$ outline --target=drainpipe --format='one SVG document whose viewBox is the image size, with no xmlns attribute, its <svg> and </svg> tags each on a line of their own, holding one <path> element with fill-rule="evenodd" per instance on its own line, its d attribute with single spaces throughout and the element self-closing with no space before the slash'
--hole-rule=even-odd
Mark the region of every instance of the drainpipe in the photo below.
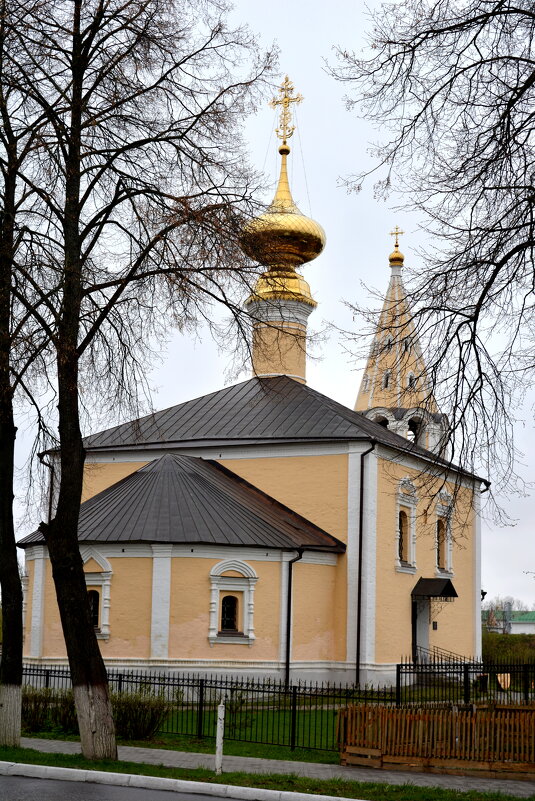
<svg viewBox="0 0 535 801">
<path fill-rule="evenodd" d="M 293 569 L 294 563 L 302 559 L 303 555 L 303 548 L 298 548 L 296 557 L 288 562 L 287 602 L 286 638 L 285 671 L 285 685 L 288 686 L 290 679 L 290 665 L 291 643 L 291 623 L 292 601 L 292 591 Z"/>
<path fill-rule="evenodd" d="M 53 500 L 54 486 L 55 470 L 54 463 L 45 461 L 44 457 L 46 453 L 39 453 L 38 456 L 39 460 L 45 467 L 49 468 L 50 472 L 49 499 L 48 497 L 48 518 L 47 522 L 49 525 L 52 517 Z"/>
<path fill-rule="evenodd" d="M 361 640 L 362 593 L 362 582 L 363 540 L 364 492 L 365 457 L 375 449 L 377 443 L 372 438 L 370 448 L 360 454 L 360 480 L 359 503 L 359 510 L 358 533 L 359 537 L 358 560 L 357 604 L 356 670 L 355 680 L 358 687 L 360 683 Z"/>
</svg>

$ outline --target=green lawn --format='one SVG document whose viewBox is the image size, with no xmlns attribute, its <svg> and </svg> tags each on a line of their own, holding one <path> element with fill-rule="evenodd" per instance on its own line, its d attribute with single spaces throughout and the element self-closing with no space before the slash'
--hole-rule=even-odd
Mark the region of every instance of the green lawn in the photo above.
<svg viewBox="0 0 535 801">
<path fill-rule="evenodd" d="M 289 709 L 256 709 L 249 707 L 245 707 L 232 712 L 227 709 L 225 724 L 225 741 L 243 741 L 277 745 L 289 747 L 292 741 L 292 715 Z M 308 710 L 298 709 L 295 716 L 294 741 L 295 747 L 307 747 L 313 749 L 338 751 L 335 737 L 336 729 L 337 710 L 329 707 Z M 179 708 L 172 713 L 161 727 L 162 733 L 169 734 L 177 732 L 197 737 L 199 730 L 199 718 L 196 710 L 192 708 Z M 202 734 L 207 737 L 215 737 L 217 717 L 217 708 L 209 708 L 202 716 Z"/>
<path fill-rule="evenodd" d="M 319 780 L 300 777 L 293 775 L 260 775 L 240 773 L 225 773 L 221 776 L 216 776 L 211 771 L 203 769 L 192 770 L 172 769 L 157 766 L 126 762 L 102 761 L 89 761 L 78 755 L 47 754 L 28 749 L 0 748 L 0 761 L 14 762 L 137 774 L 196 781 L 236 785 L 362 799 L 373 801 L 502 801 L 516 799 L 521 800 L 516 796 L 507 796 L 499 793 L 461 792 L 425 787 L 420 788 L 412 785 L 404 785 L 396 786 L 378 783 L 363 783 L 339 780 Z M 535 801 L 535 796 L 530 796 L 531 801 Z"/>
</svg>

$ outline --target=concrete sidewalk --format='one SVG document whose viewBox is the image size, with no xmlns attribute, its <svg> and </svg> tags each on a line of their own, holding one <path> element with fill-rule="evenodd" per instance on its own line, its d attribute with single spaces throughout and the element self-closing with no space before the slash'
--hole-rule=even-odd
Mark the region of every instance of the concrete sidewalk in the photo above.
<svg viewBox="0 0 535 801">
<path fill-rule="evenodd" d="M 476 790 L 484 792 L 496 792 L 524 798 L 535 797 L 535 782 L 507 779 L 469 777 L 394 771 L 386 771 L 367 768 L 347 767 L 318 763 L 310 763 L 286 760 L 276 760 L 225 755 L 223 759 L 223 772 L 230 772 L 294 774 L 319 779 L 341 778 L 347 780 L 402 785 L 406 784 L 420 786 L 447 788 L 462 791 Z M 119 760 L 181 768 L 214 768 L 214 755 L 206 754 L 127 746 L 119 746 Z M 80 753 L 80 745 L 76 742 L 31 738 L 22 738 L 21 746 L 43 752 L 56 753 Z"/>
</svg>

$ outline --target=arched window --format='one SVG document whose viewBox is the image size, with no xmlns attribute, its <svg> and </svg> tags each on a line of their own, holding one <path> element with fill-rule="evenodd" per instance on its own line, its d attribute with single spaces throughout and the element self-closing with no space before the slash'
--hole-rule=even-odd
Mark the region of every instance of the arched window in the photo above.
<svg viewBox="0 0 535 801">
<path fill-rule="evenodd" d="M 387 352 L 392 351 L 393 341 L 391 336 L 387 336 L 384 341 L 384 350 Z"/>
<path fill-rule="evenodd" d="M 386 390 L 389 386 L 390 380 L 390 374 L 391 376 L 390 370 L 386 370 L 383 375 L 382 384 L 382 388 Z"/>
<path fill-rule="evenodd" d="M 366 373 L 363 377 L 362 384 L 364 393 L 365 392 L 367 392 L 369 388 L 369 377 Z"/>
<path fill-rule="evenodd" d="M 407 439 L 415 444 L 421 444 L 421 440 L 423 431 L 423 426 L 421 418 L 411 418 L 408 422 Z"/>
<path fill-rule="evenodd" d="M 404 510 L 400 510 L 398 518 L 398 556 L 400 563 L 405 564 L 408 562 L 409 530 L 407 513 Z"/>
<path fill-rule="evenodd" d="M 444 519 L 438 519 L 436 525 L 436 563 L 438 570 L 447 570 L 446 551 L 446 525 Z"/>
<path fill-rule="evenodd" d="M 408 337 L 404 339 L 403 345 L 404 351 L 406 354 L 410 353 L 411 348 L 411 344 L 410 337 L 409 339 Z"/>
<path fill-rule="evenodd" d="M 387 418 L 383 416 L 379 415 L 375 417 L 374 421 L 385 428 L 388 428 L 389 424 L 389 422 Z"/>
<path fill-rule="evenodd" d="M 407 381 L 407 386 L 410 391 L 414 391 L 416 388 L 416 384 L 417 380 L 415 375 L 411 372 L 408 376 Z"/>
<path fill-rule="evenodd" d="M 254 628 L 254 589 L 258 578 L 252 567 L 245 562 L 234 559 L 227 559 L 215 565 L 210 572 L 211 589 L 208 638 L 211 645 L 218 643 L 253 644 L 255 639 Z"/>
<path fill-rule="evenodd" d="M 238 632 L 238 597 L 231 595 L 226 595 L 222 598 L 221 605 L 221 632 Z"/>
<path fill-rule="evenodd" d="M 100 627 L 100 596 L 98 591 L 94 590 L 88 590 L 88 598 L 90 609 L 92 623 L 94 628 L 98 630 Z"/>
</svg>

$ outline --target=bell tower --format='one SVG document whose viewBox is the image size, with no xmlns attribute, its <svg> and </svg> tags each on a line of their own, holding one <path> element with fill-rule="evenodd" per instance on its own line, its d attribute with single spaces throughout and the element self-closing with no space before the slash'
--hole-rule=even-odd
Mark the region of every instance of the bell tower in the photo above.
<svg viewBox="0 0 535 801">
<path fill-rule="evenodd" d="M 266 268 L 245 304 L 253 319 L 252 364 L 253 375 L 261 377 L 286 375 L 306 384 L 306 350 L 307 320 L 316 305 L 307 282 L 297 271 L 306 263 L 317 257 L 325 246 L 325 233 L 319 224 L 301 213 L 293 200 L 288 180 L 287 161 L 290 151 L 288 142 L 296 128 L 292 124 L 291 104 L 301 102 L 302 97 L 294 94 L 294 88 L 287 75 L 279 90 L 279 96 L 271 102 L 272 107 L 281 107 L 277 137 L 282 140 L 278 149 L 281 159 L 279 180 L 273 201 L 264 214 L 252 220 L 245 226 L 242 236 L 242 248 L 246 254 Z"/>
<path fill-rule="evenodd" d="M 443 442 L 448 423 L 446 416 L 440 413 L 431 388 L 421 347 L 417 336 L 408 304 L 402 278 L 404 257 L 399 248 L 399 236 L 404 233 L 396 226 L 391 235 L 395 237 L 394 251 L 389 255 L 390 281 L 374 338 L 370 350 L 354 409 L 409 440 L 443 456 Z"/>
</svg>

